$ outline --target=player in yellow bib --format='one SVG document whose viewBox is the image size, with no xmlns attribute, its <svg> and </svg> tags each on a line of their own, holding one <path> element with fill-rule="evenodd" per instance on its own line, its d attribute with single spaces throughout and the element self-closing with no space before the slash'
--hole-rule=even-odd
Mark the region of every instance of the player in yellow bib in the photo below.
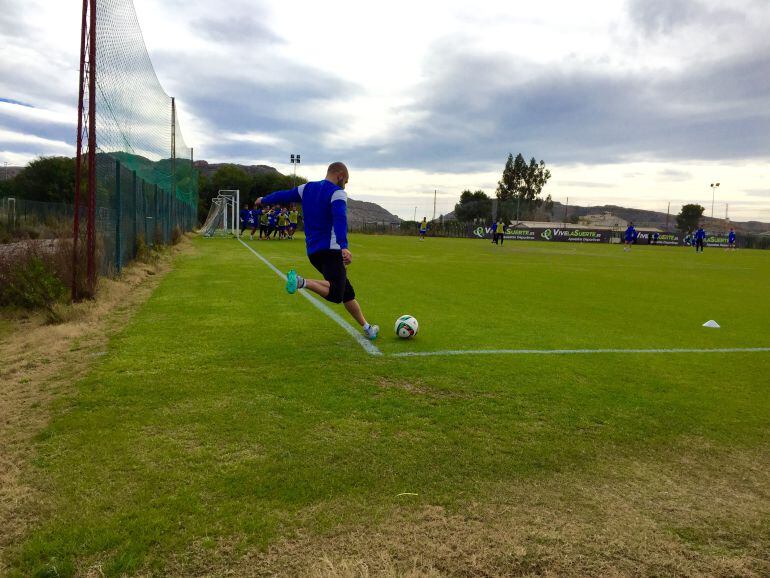
<svg viewBox="0 0 770 578">
<path fill-rule="evenodd" d="M 287 214 L 285 210 L 281 210 L 278 216 L 278 224 L 279 238 L 282 239 L 286 237 L 286 231 L 288 223 L 288 218 Z"/>
<path fill-rule="evenodd" d="M 294 207 L 289 213 L 289 224 L 288 235 L 289 239 L 293 239 L 293 236 L 296 231 L 298 224 L 299 213 Z"/>
</svg>

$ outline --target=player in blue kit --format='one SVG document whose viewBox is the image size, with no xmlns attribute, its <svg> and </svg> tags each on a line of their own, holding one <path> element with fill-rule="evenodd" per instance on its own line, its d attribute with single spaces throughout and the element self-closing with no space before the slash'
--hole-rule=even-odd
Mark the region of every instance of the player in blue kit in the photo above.
<svg viewBox="0 0 770 578">
<path fill-rule="evenodd" d="M 268 212 L 268 222 L 267 239 L 270 239 L 271 233 L 274 237 L 277 233 L 277 210 L 278 209 L 274 208 Z"/>
<path fill-rule="evenodd" d="M 249 221 L 251 214 L 248 204 L 244 204 L 242 209 L 241 209 L 239 214 L 240 222 L 240 228 L 239 237 L 242 236 L 244 230 L 249 228 Z"/>
<path fill-rule="evenodd" d="M 307 288 L 332 303 L 343 303 L 346 309 L 359 324 L 369 339 L 376 339 L 380 327 L 368 323 L 355 296 L 354 290 L 347 277 L 347 268 L 352 261 L 352 255 L 348 248 L 347 233 L 347 197 L 344 190 L 349 178 L 348 168 L 341 161 L 329 165 L 325 180 L 307 183 L 288 190 L 278 191 L 257 200 L 256 204 L 268 203 L 285 205 L 301 202 L 303 214 L 307 254 L 311 264 L 323 275 L 323 280 L 306 279 L 298 275 L 293 268 L 287 275 L 286 289 L 291 295 L 298 289 Z"/>
<path fill-rule="evenodd" d="M 732 229 L 731 227 L 728 237 L 728 249 L 731 250 L 735 250 L 736 248 L 736 234 L 733 227 Z"/>
<path fill-rule="evenodd" d="M 262 211 L 256 204 L 250 212 L 249 223 L 250 221 L 251 227 L 250 241 L 254 239 L 254 235 L 259 225 Z"/>
<path fill-rule="evenodd" d="M 625 240 L 624 251 L 629 251 L 633 242 L 635 241 L 636 231 L 633 225 L 633 222 L 631 222 L 625 232 L 625 237 L 624 235 Z"/>
<path fill-rule="evenodd" d="M 706 234 L 701 225 L 695 233 L 695 242 L 696 254 L 699 250 L 702 254 L 704 247 L 704 243 Z"/>
</svg>

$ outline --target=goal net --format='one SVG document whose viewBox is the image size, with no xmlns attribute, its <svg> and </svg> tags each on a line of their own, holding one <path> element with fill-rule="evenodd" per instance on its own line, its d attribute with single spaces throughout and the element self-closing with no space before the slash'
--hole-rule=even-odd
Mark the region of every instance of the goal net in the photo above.
<svg viewBox="0 0 770 578">
<path fill-rule="evenodd" d="M 217 196 L 212 199 L 211 206 L 207 217 L 200 230 L 201 234 L 206 237 L 238 235 L 238 222 L 239 190 L 219 190 Z"/>
</svg>

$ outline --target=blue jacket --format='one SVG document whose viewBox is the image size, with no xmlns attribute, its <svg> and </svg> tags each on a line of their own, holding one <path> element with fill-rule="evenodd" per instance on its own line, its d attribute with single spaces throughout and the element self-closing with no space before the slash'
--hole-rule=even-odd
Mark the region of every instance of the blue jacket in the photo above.
<svg viewBox="0 0 770 578">
<path fill-rule="evenodd" d="M 275 192 L 263 198 L 263 203 L 288 205 L 286 204 L 302 202 L 307 254 L 311 255 L 319 251 L 333 249 L 340 250 L 348 247 L 347 232 L 347 198 L 344 190 L 328 180 L 322 180 L 301 185 L 292 189 Z"/>
</svg>

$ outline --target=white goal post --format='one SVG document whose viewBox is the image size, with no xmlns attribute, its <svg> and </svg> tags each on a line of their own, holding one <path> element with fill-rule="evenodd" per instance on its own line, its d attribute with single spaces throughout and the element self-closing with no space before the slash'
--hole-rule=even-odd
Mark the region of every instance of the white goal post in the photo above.
<svg viewBox="0 0 770 578">
<path fill-rule="evenodd" d="M 208 215 L 200 230 L 201 234 L 205 237 L 224 236 L 231 234 L 238 238 L 239 230 L 239 224 L 238 219 L 240 203 L 240 197 L 239 190 L 219 190 L 217 196 L 213 198 Z"/>
</svg>

